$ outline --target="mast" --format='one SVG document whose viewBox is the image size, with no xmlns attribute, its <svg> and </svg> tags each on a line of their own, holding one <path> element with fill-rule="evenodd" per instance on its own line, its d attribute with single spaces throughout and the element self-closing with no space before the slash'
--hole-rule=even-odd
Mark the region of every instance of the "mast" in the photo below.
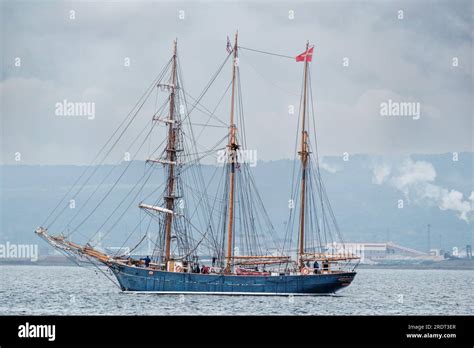
<svg viewBox="0 0 474 348">
<path fill-rule="evenodd" d="M 174 167 L 176 159 L 176 131 L 174 125 L 175 94 L 176 88 L 176 77 L 177 39 L 174 40 L 173 48 L 172 67 L 170 92 L 168 132 L 168 142 L 166 150 L 167 154 L 167 161 L 169 166 L 167 182 L 167 195 L 165 196 L 166 206 L 168 210 L 173 211 L 175 198 L 174 193 L 175 180 L 174 173 Z M 164 261 L 166 266 L 170 258 L 171 238 L 173 218 L 173 214 L 166 214 L 165 227 L 165 257 Z"/>
<path fill-rule="evenodd" d="M 299 152 L 302 168 L 301 184 L 300 205 L 299 241 L 298 254 L 298 262 L 300 267 L 304 267 L 303 257 L 305 248 L 304 244 L 305 210 L 306 179 L 307 167 L 307 162 L 309 154 L 307 144 L 308 133 L 305 128 L 306 116 L 307 92 L 308 64 L 308 58 L 307 56 L 309 48 L 309 41 L 306 44 L 306 52 L 304 64 L 304 76 L 303 99 L 301 118 L 302 129 L 301 134 L 301 149 Z"/>
<path fill-rule="evenodd" d="M 235 88 L 237 57 L 237 52 L 238 32 L 236 32 L 233 53 L 232 78 L 231 110 L 230 115 L 230 129 L 229 142 L 227 146 L 229 150 L 230 169 L 229 178 L 229 183 L 228 210 L 228 229 L 227 252 L 225 273 L 231 273 L 231 265 L 233 253 L 233 238 L 234 216 L 234 207 L 235 173 L 236 159 L 237 161 L 236 151 L 239 147 L 236 140 L 236 127 L 234 121 L 234 110 Z"/>
</svg>

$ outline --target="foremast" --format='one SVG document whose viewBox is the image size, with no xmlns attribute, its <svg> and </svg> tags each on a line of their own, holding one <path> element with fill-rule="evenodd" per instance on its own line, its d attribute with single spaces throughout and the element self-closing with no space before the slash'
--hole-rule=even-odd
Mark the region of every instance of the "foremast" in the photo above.
<svg viewBox="0 0 474 348">
<path fill-rule="evenodd" d="M 239 147 L 236 136 L 236 127 L 234 119 L 235 95 L 236 69 L 238 62 L 238 32 L 236 32 L 235 37 L 233 51 L 232 78 L 231 104 L 230 117 L 230 126 L 229 141 L 227 146 L 230 170 L 229 175 L 228 213 L 227 240 L 227 251 L 225 273 L 231 273 L 232 262 L 233 258 L 233 240 L 234 218 L 234 203 L 235 199 L 234 195 L 235 191 L 235 174 L 236 164 L 238 160 L 237 155 L 237 151 Z"/>
<path fill-rule="evenodd" d="M 168 263 L 171 259 L 171 244 L 173 228 L 173 220 L 176 214 L 174 210 L 175 206 L 176 194 L 176 179 L 175 168 L 177 164 L 177 152 L 181 150 L 176 148 L 177 140 L 177 135 L 180 125 L 175 116 L 175 104 L 177 89 L 177 38 L 173 43 L 173 54 L 171 60 L 171 75 L 168 84 L 158 84 L 158 87 L 166 88 L 169 92 L 169 111 L 168 115 L 165 119 L 153 117 L 153 121 L 164 122 L 167 126 L 167 144 L 165 150 L 166 155 L 161 159 L 148 159 L 147 162 L 155 162 L 167 166 L 167 172 L 166 185 L 164 198 L 165 208 L 142 203 L 138 204 L 140 208 L 154 211 L 160 213 L 165 214 L 164 221 L 164 249 L 162 263 L 167 267 Z"/>
<path fill-rule="evenodd" d="M 169 166 L 167 182 L 167 194 L 165 197 L 166 205 L 166 209 L 173 211 L 175 202 L 174 189 L 175 184 L 174 169 L 176 162 L 176 135 L 174 115 L 175 105 L 176 81 L 177 80 L 176 75 L 177 43 L 177 39 L 175 39 L 173 45 L 172 69 L 171 78 L 169 110 L 168 135 L 168 142 L 166 150 L 168 166 Z M 166 214 L 165 227 L 165 250 L 164 261 L 166 265 L 170 259 L 171 240 L 173 221 L 173 214 Z"/>
</svg>

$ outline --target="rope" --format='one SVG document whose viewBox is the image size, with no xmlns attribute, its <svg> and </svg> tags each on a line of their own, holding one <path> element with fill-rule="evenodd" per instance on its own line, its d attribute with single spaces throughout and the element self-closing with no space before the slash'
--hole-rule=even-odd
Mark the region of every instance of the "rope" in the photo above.
<svg viewBox="0 0 474 348">
<path fill-rule="evenodd" d="M 112 278 L 108 275 L 93 261 L 86 255 L 85 255 L 86 257 L 92 265 L 98 269 L 99 271 L 100 272 L 109 280 L 116 286 L 121 290 L 121 288 L 119 284 Z M 109 267 L 108 269 L 110 269 Z"/>
<path fill-rule="evenodd" d="M 259 53 L 276 56 L 286 58 L 292 59 L 292 60 L 296 58 L 294 57 L 288 56 L 274 53 L 270 52 L 253 49 L 240 46 L 237 47 L 241 49 L 242 49 Z"/>
<path fill-rule="evenodd" d="M 151 91 L 155 85 L 162 77 L 168 68 L 171 62 L 171 58 L 159 74 L 152 82 L 134 106 L 106 142 L 94 158 L 77 179 L 74 183 L 64 195 L 53 210 L 45 220 L 42 226 L 46 226 L 47 222 L 53 215 L 66 198 L 72 191 L 96 161 L 128 119 L 132 114 L 134 110 L 138 107 L 143 98 L 148 98 L 147 95 Z M 74 199 L 78 195 L 83 188 L 97 171 L 99 165 L 103 163 L 115 145 L 120 139 L 135 117 L 138 112 L 137 111 L 121 133 L 110 150 L 106 154 L 94 169 L 93 171 L 82 185 L 76 192 L 73 197 Z M 51 227 L 65 210 L 68 205 L 65 205 L 61 211 L 57 215 L 53 221 L 49 223 L 49 227 Z"/>
</svg>

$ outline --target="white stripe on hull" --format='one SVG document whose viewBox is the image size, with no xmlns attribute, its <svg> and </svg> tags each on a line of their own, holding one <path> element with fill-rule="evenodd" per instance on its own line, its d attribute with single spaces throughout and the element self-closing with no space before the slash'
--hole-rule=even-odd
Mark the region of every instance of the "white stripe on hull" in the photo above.
<svg viewBox="0 0 474 348">
<path fill-rule="evenodd" d="M 258 296 L 332 296 L 336 293 L 284 293 L 248 292 L 208 292 L 186 291 L 134 291 L 124 290 L 123 293 L 128 294 L 157 294 L 168 295 L 172 294 L 177 295 L 181 294 L 192 295 L 226 295 L 230 296 L 235 295 L 242 296 L 240 295 L 251 296 L 255 295 Z"/>
</svg>

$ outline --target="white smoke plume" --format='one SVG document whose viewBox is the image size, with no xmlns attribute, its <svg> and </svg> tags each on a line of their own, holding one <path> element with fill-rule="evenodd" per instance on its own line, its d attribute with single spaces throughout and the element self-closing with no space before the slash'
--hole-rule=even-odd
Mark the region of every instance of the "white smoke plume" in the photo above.
<svg viewBox="0 0 474 348">
<path fill-rule="evenodd" d="M 436 172 L 432 164 L 425 161 L 413 161 L 410 157 L 400 164 L 395 173 L 388 164 L 376 165 L 373 169 L 373 176 L 372 181 L 376 184 L 381 184 L 385 182 L 402 192 L 407 200 L 419 204 L 427 203 L 436 205 L 442 210 L 450 210 L 455 212 L 460 219 L 468 223 L 473 220 L 474 214 L 474 191 L 472 191 L 469 197 L 465 200 L 463 193 L 453 189 L 450 190 L 435 184 Z"/>
<path fill-rule="evenodd" d="M 341 170 L 342 169 L 338 166 L 334 164 L 328 163 L 322 155 L 320 158 L 319 156 L 319 167 L 323 169 L 332 174 L 333 174 Z"/>
<path fill-rule="evenodd" d="M 374 168 L 373 169 L 373 175 L 372 182 L 376 184 L 380 185 L 385 182 L 385 181 L 389 176 L 391 172 L 391 167 L 387 164 L 383 163 L 385 164 L 377 165 L 376 164 Z"/>
</svg>

